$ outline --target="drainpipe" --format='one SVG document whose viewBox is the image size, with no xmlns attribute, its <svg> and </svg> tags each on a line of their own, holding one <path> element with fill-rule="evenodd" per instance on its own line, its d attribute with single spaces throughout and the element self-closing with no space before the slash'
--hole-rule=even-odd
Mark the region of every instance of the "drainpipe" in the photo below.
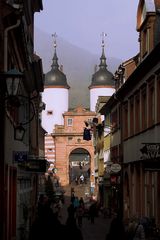
<svg viewBox="0 0 160 240">
<path fill-rule="evenodd" d="M 16 24 L 8 27 L 4 30 L 4 72 L 7 72 L 8 55 L 8 32 L 13 29 L 17 28 L 20 24 L 20 19 L 18 19 Z"/>
<path fill-rule="evenodd" d="M 5 208 L 8 208 L 8 206 L 6 206 L 7 201 L 6 198 L 5 179 L 6 178 L 8 169 L 5 167 L 7 166 L 5 160 L 5 142 L 6 134 L 5 109 L 5 102 L 4 104 L 5 93 L 4 88 L 5 90 L 5 81 L 3 78 L 3 89 L 1 89 L 0 94 L 1 92 L 0 103 L 0 111 L 2 115 L 0 118 L 0 129 L 2 142 L 0 148 L 1 152 L 0 157 L 1 166 L 0 171 L 1 176 L 0 179 L 1 191 L 0 191 L 2 199 L 2 203 L 0 205 L 0 212 L 2 215 L 0 218 L 0 239 L 4 239 L 8 238 L 8 231 L 6 233 L 6 229 L 8 230 L 8 217 Z M 6 72 L 7 72 L 8 68 L 8 32 L 16 28 L 20 25 L 20 20 L 17 20 L 17 23 L 4 29 L 4 51 L 3 62 L 4 60 L 3 71 Z"/>
</svg>

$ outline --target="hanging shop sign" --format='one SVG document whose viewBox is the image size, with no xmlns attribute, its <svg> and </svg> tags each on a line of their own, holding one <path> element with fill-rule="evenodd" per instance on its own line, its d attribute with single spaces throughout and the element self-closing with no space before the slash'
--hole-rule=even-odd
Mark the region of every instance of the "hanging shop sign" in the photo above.
<svg viewBox="0 0 160 240">
<path fill-rule="evenodd" d="M 48 169 L 49 165 L 47 160 L 45 159 L 28 159 L 28 160 L 25 165 L 25 170 L 31 172 L 39 172 L 39 173 L 43 172 L 45 173 Z"/>
<path fill-rule="evenodd" d="M 117 163 L 113 164 L 112 164 L 110 168 L 111 172 L 118 173 L 120 170 L 121 172 L 121 165 Z"/>
<path fill-rule="evenodd" d="M 140 150 L 140 151 L 142 155 L 141 154 L 141 159 L 155 159 L 159 157 L 160 157 L 160 143 L 141 143 L 144 145 Z"/>
<path fill-rule="evenodd" d="M 113 176 L 112 174 L 110 181 L 111 181 L 111 184 L 116 184 L 117 180 L 117 176 Z"/>
</svg>

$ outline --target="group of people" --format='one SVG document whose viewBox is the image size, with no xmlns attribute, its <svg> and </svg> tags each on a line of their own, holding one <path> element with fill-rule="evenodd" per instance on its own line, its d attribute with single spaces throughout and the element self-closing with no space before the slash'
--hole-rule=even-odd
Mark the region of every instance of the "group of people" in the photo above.
<svg viewBox="0 0 160 240">
<path fill-rule="evenodd" d="M 87 183 L 87 179 L 82 173 L 79 177 L 77 176 L 75 177 L 75 181 L 76 185 L 80 184 Z"/>
<path fill-rule="evenodd" d="M 76 195 L 75 197 L 74 192 L 72 192 L 71 199 L 71 203 L 69 207 L 68 206 L 68 211 L 72 210 L 74 216 L 77 221 L 78 226 L 81 228 L 82 226 L 83 217 L 85 216 L 86 210 L 87 212 L 87 216 L 91 223 L 94 224 L 95 217 L 97 216 L 97 203 L 96 201 L 92 199 L 90 202 L 90 204 L 89 209 L 86 209 L 85 204 L 83 198 L 84 197 L 80 197 L 80 200 Z"/>
<path fill-rule="evenodd" d="M 135 217 L 134 217 L 125 225 L 122 220 L 118 214 L 116 214 L 114 218 L 112 220 L 110 226 L 109 233 L 107 233 L 106 238 L 105 240 L 115 240 L 121 238 L 119 239 L 128 240 L 145 240 L 146 238 L 145 230 L 144 225 L 143 225 L 141 220 Z"/>
<path fill-rule="evenodd" d="M 85 205 L 83 197 L 79 198 L 73 194 L 72 194 L 71 198 L 71 202 L 68 208 L 68 216 L 65 224 L 62 224 L 60 220 L 61 210 L 64 204 L 60 201 L 53 202 L 48 199 L 47 196 L 43 195 L 40 196 L 37 208 L 37 217 L 33 223 L 30 233 L 29 240 L 33 240 L 37 239 L 41 240 L 48 239 L 55 239 L 53 235 L 58 236 L 58 239 L 62 239 L 66 238 L 71 240 L 76 238 L 76 240 L 83 240 L 81 229 L 83 223 L 83 219 L 85 210 Z M 119 239 L 128 240 L 145 240 L 145 231 L 144 224 L 136 218 L 130 219 L 130 221 L 126 226 L 118 214 L 115 214 L 111 222 L 109 231 L 106 235 L 105 240 L 115 240 Z M 91 224 L 94 224 L 94 220 L 96 215 L 97 207 L 97 202 L 93 201 L 89 208 L 89 217 Z"/>
<path fill-rule="evenodd" d="M 33 240 L 37 239 L 41 240 L 48 239 L 53 239 L 57 237 L 59 239 L 65 239 L 75 240 L 75 235 L 77 240 L 83 240 L 82 234 L 79 228 L 78 227 L 74 217 L 72 209 L 68 209 L 68 217 L 66 223 L 64 224 L 61 223 L 61 210 L 63 206 L 63 205 L 62 201 L 55 201 L 51 200 L 45 195 L 41 195 L 39 198 L 37 209 L 37 215 L 35 221 L 33 222 L 29 236 L 29 240 Z"/>
</svg>

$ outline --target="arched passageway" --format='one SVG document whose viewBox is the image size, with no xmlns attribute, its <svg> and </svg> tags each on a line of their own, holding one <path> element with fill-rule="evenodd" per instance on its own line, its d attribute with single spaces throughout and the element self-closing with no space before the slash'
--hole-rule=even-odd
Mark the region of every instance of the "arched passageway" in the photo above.
<svg viewBox="0 0 160 240">
<path fill-rule="evenodd" d="M 69 177 L 70 183 L 75 182 L 77 179 L 79 184 L 80 182 L 80 178 L 83 174 L 84 178 L 84 181 L 87 182 L 89 181 L 90 177 L 91 162 L 91 158 L 90 154 L 86 149 L 82 148 L 76 148 L 70 153 L 69 158 Z"/>
</svg>

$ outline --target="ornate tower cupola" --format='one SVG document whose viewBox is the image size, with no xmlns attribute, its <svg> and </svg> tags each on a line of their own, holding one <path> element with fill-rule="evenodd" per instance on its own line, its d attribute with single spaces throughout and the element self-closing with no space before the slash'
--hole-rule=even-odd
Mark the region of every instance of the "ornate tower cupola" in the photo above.
<svg viewBox="0 0 160 240">
<path fill-rule="evenodd" d="M 55 124 L 63 125 L 63 113 L 67 111 L 68 111 L 69 87 L 66 76 L 59 68 L 57 53 L 56 51 L 57 47 L 56 39 L 57 37 L 56 33 L 52 35 L 54 39 L 54 53 L 52 61 L 51 69 L 49 72 L 45 74 L 45 78 L 44 91 L 42 95 L 43 101 L 46 105 L 46 109 L 42 113 L 42 125 L 44 128 L 48 133 L 52 133 L 54 128 L 55 128 Z"/>
<path fill-rule="evenodd" d="M 90 109 L 91 111 L 95 111 L 95 107 L 99 96 L 111 96 L 114 92 L 114 80 L 113 75 L 109 70 L 108 72 L 106 61 L 104 46 L 105 47 L 104 41 L 104 37 L 107 35 L 104 33 L 102 33 L 102 54 L 100 58 L 99 70 L 95 72 L 92 76 L 92 81 L 90 87 L 89 85 L 90 93 Z"/>
<path fill-rule="evenodd" d="M 66 75 L 59 69 L 58 59 L 56 51 L 57 46 L 56 41 L 56 39 L 57 35 L 55 34 L 53 35 L 51 35 L 55 38 L 54 41 L 54 55 L 52 61 L 51 69 L 47 74 L 46 72 L 45 79 L 45 87 L 53 86 L 54 87 L 61 87 L 69 89 L 70 88 L 68 84 L 67 83 Z"/>
</svg>

